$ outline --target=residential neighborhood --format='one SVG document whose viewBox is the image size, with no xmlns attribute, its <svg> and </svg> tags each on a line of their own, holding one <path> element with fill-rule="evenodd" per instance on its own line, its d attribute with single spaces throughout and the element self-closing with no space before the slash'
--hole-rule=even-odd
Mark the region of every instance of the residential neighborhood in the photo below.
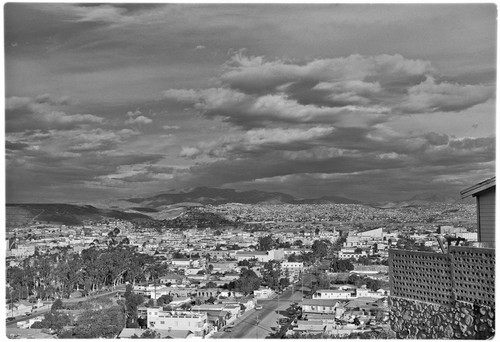
<svg viewBox="0 0 500 342">
<path fill-rule="evenodd" d="M 384 210 L 357 205 L 294 206 L 228 205 L 194 208 L 184 213 L 187 228 L 151 228 L 135 225 L 125 220 L 90 221 L 80 227 L 37 222 L 27 227 L 9 227 L 7 237 L 7 329 L 26 329 L 26 334 L 35 329 L 60 337 L 80 336 L 79 317 L 96 307 L 112 309 L 122 307 L 125 324 L 102 336 L 125 338 L 148 336 L 182 338 L 224 338 L 234 335 L 250 320 L 259 320 L 250 334 L 287 337 L 321 334 L 333 337 L 388 330 L 389 311 L 387 301 L 389 295 L 388 252 L 391 248 L 437 251 L 445 240 L 461 238 L 471 242 L 477 240 L 477 233 L 471 229 L 474 208 L 466 205 L 437 204 L 432 208 L 422 207 L 418 220 L 412 221 L 414 208 Z M 189 212 L 195 210 L 202 214 L 209 210 L 227 218 L 239 217 L 240 226 L 204 228 L 191 227 Z M 94 283 L 86 279 L 99 258 L 115 265 L 113 269 L 102 268 L 101 272 L 111 272 L 110 277 Z M 50 323 L 53 315 L 68 324 L 58 327 Z M 88 310 L 75 310 L 75 303 L 84 303 Z M 73 267 L 80 267 L 84 272 L 71 274 Z M 30 274 L 31 281 L 23 283 L 24 274 Z M 55 301 L 60 301 L 60 309 L 53 310 Z M 434 220 L 421 220 L 427 215 Z M 381 224 L 373 229 L 373 221 Z M 46 269 L 51 262 L 54 266 Z"/>
</svg>

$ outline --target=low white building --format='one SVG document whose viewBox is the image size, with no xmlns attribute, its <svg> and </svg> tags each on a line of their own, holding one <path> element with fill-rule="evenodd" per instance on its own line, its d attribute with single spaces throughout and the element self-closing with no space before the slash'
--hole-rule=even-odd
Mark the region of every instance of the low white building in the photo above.
<svg viewBox="0 0 500 342">
<path fill-rule="evenodd" d="M 148 327 L 152 329 L 159 329 L 166 330 L 170 329 L 175 330 L 191 330 L 195 336 L 203 338 L 208 330 L 208 321 L 207 313 L 203 312 L 185 311 L 164 311 L 163 308 L 157 307 L 152 307 L 147 309 L 147 313 Z"/>
<path fill-rule="evenodd" d="M 268 299 L 272 297 L 274 293 L 274 292 L 272 289 L 268 288 L 262 288 L 264 289 L 254 290 L 254 298 L 259 299 Z"/>
<path fill-rule="evenodd" d="M 337 299 L 335 300 L 342 299 L 349 299 L 353 297 L 353 293 L 351 291 L 337 290 L 317 290 L 312 297 L 313 301 L 315 299 Z"/>
<path fill-rule="evenodd" d="M 305 300 L 301 303 L 303 313 L 313 313 L 332 314 L 336 314 L 336 308 L 339 307 L 339 303 L 337 300 L 329 299 L 311 299 Z"/>
</svg>

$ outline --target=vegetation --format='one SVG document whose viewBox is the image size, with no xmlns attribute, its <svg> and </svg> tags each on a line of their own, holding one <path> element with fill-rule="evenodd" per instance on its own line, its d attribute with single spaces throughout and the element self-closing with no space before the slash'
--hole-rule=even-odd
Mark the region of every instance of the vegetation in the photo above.
<svg viewBox="0 0 500 342">
<path fill-rule="evenodd" d="M 332 272 L 343 272 L 350 271 L 354 269 L 354 265 L 349 260 L 345 260 L 335 259 L 331 264 L 330 268 Z"/>
<path fill-rule="evenodd" d="M 128 282 L 132 284 L 139 282 L 156 278 L 167 271 L 162 265 L 156 265 L 152 256 L 137 252 L 135 247 L 131 247 L 124 245 L 117 245 L 104 249 L 90 248 L 82 251 L 80 255 L 71 253 L 64 249 L 57 254 L 38 256 L 24 259 L 20 267 L 8 267 L 6 271 L 7 279 L 10 289 L 6 294 L 7 298 L 17 299 L 33 297 L 42 299 L 57 298 L 68 298 L 73 291 L 80 290 L 86 294 L 92 291 L 100 290 L 104 287 L 109 288 Z"/>
<path fill-rule="evenodd" d="M 133 339 L 159 339 L 161 338 L 161 334 L 155 330 L 147 329 L 139 336 L 138 336 L 135 334 L 130 337 Z"/>
<path fill-rule="evenodd" d="M 261 279 L 256 275 L 254 271 L 246 268 L 243 268 L 238 279 L 234 282 L 230 282 L 227 288 L 230 290 L 235 289 L 247 294 L 253 293 L 253 291 L 259 289 L 261 283 Z"/>
<path fill-rule="evenodd" d="M 132 293 L 132 286 L 127 284 L 126 290 L 124 295 L 125 299 L 126 323 L 126 328 L 138 328 L 139 326 L 137 319 L 138 314 L 137 313 L 137 309 L 139 305 L 143 303 L 144 299 L 142 295 Z"/>
<path fill-rule="evenodd" d="M 257 245 L 258 250 L 263 251 L 267 251 L 272 250 L 276 243 L 271 234 L 266 236 L 260 237 L 258 239 L 258 247 Z"/>
<path fill-rule="evenodd" d="M 280 286 L 281 270 L 280 261 L 272 260 L 265 263 L 261 269 L 262 278 L 265 284 L 272 289 L 277 290 Z"/>
</svg>

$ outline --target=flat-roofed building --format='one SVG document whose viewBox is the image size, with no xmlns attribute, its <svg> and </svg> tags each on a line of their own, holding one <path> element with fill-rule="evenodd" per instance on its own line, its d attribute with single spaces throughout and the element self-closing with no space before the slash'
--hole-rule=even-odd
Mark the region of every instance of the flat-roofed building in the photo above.
<svg viewBox="0 0 500 342">
<path fill-rule="evenodd" d="M 208 318 L 206 312 L 182 311 L 166 311 L 160 307 L 151 307 L 147 309 L 148 327 L 153 329 L 168 330 L 168 329 L 175 330 L 188 330 L 193 332 L 196 337 L 204 337 L 208 328 Z"/>
</svg>

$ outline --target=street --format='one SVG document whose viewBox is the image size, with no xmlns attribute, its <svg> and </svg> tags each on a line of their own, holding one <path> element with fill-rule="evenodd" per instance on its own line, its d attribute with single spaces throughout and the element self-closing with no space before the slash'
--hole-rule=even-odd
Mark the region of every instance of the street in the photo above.
<svg viewBox="0 0 500 342">
<path fill-rule="evenodd" d="M 300 302 L 302 298 L 302 294 L 298 291 L 295 291 L 292 295 L 292 290 L 290 288 L 281 295 L 269 300 L 259 300 L 258 305 L 264 307 L 260 310 L 253 310 L 248 316 L 244 316 L 242 320 L 237 320 L 236 325 L 231 330 L 231 332 L 224 332 L 216 338 L 263 339 L 270 334 L 275 332 L 270 328 L 277 327 L 277 318 L 284 317 L 276 313 L 277 310 L 284 311 L 294 302 Z"/>
</svg>

